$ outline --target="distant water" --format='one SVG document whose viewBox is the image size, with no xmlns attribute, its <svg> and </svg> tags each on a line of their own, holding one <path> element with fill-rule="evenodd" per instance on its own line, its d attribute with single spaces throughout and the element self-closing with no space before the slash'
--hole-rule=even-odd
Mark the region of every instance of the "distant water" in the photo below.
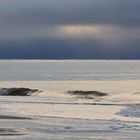
<svg viewBox="0 0 140 140">
<path fill-rule="evenodd" d="M 132 61 L 126 60 L 128 61 L 120 60 L 0 60 L 0 81 L 19 81 L 17 80 L 24 81 L 43 81 L 64 80 L 135 80 L 140 79 L 140 61 L 136 60 Z"/>
</svg>

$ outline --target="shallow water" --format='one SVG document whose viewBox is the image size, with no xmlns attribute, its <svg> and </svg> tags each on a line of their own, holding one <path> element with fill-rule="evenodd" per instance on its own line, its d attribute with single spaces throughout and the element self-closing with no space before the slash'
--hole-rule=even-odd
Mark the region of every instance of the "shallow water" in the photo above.
<svg viewBox="0 0 140 140">
<path fill-rule="evenodd" d="M 140 99 L 140 61 L 118 61 L 109 60 L 111 61 L 99 60 L 101 61 L 93 60 L 58 60 L 60 61 L 52 60 L 0 60 L 0 88 L 5 88 L 22 87 L 42 90 L 30 96 L 0 96 L 0 139 L 5 140 L 13 139 L 16 140 L 47 140 L 72 140 L 126 140 L 139 140 L 140 134 L 140 119 L 139 115 L 140 111 L 140 107 L 139 103 Z M 80 98 L 66 93 L 68 91 L 75 91 L 73 90 L 98 91 L 108 94 L 102 97 L 95 96 L 91 99 Z"/>
</svg>

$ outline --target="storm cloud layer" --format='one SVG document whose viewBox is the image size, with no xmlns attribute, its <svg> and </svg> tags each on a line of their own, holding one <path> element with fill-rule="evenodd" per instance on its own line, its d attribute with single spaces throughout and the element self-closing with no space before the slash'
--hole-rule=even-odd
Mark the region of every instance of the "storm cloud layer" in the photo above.
<svg viewBox="0 0 140 140">
<path fill-rule="evenodd" d="M 0 3 L 0 58 L 22 58 L 53 59 L 121 59 L 140 59 L 139 50 L 140 52 L 140 0 L 23 0 L 1 0 Z"/>
</svg>

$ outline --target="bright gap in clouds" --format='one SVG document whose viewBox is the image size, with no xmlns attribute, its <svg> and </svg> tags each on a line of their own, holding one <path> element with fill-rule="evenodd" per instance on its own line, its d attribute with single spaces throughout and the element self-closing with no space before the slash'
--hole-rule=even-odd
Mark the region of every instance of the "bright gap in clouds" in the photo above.
<svg viewBox="0 0 140 140">
<path fill-rule="evenodd" d="M 38 38 L 43 38 L 64 39 L 82 40 L 85 39 L 96 40 L 102 43 L 117 44 L 119 43 L 120 44 L 126 41 L 132 40 L 136 40 L 140 39 L 140 28 L 134 27 L 129 28 L 121 26 L 112 25 L 92 24 L 94 25 L 58 25 L 54 26 L 42 25 L 35 25 L 30 27 L 30 25 L 28 28 L 23 26 L 15 26 L 4 29 L 1 29 L 2 35 L 0 32 L 0 40 L 28 40 Z"/>
<path fill-rule="evenodd" d="M 58 37 L 66 38 L 81 39 L 94 39 L 98 40 L 102 42 L 110 43 L 114 43 L 118 42 L 119 43 L 132 39 L 140 39 L 140 29 L 138 28 L 128 28 L 112 25 L 65 25 L 63 26 L 57 27 L 57 33 Z"/>
</svg>

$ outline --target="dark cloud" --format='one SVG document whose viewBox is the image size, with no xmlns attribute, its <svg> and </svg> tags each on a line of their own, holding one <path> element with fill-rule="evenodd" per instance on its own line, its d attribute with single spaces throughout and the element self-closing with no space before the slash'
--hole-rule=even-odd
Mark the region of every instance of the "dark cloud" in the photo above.
<svg viewBox="0 0 140 140">
<path fill-rule="evenodd" d="M 135 59 L 140 58 L 138 53 L 140 50 L 140 9 L 140 0 L 23 0 L 1 0 L 0 3 L 0 58 L 46 58 L 50 59 L 73 58 L 96 58 L 101 59 L 99 58 L 111 59 L 109 58 Z"/>
<path fill-rule="evenodd" d="M 72 1 L 64 0 L 58 0 L 56 3 L 56 0 L 42 0 L 38 1 L 28 0 L 22 1 L 12 0 L 14 3 L 11 2 L 11 6 L 8 2 L 8 0 L 5 1 L 7 2 L 0 2 L 1 8 L 1 12 L 0 17 L 2 20 L 1 19 L 1 23 L 8 24 L 15 24 L 13 25 L 23 24 L 27 26 L 29 24 L 49 24 L 53 25 L 64 24 L 117 24 L 126 26 L 129 25 L 133 26 L 138 25 L 139 27 L 140 21 L 140 1 L 138 0 L 106 0 L 107 1 L 99 0 L 85 0 L 87 1 L 81 0 L 70 0 Z"/>
<path fill-rule="evenodd" d="M 140 44 L 140 41 L 134 42 L 127 42 L 124 47 L 120 46 L 116 48 L 112 48 L 112 46 L 106 46 L 102 47 L 100 43 L 95 40 L 84 40 L 80 41 L 76 40 L 56 40 L 50 39 L 48 40 L 44 39 L 42 40 L 34 40 L 26 42 L 5 42 L 1 43 L 0 52 L 0 58 L 10 58 L 15 59 L 19 58 L 26 59 L 103 59 L 140 59 L 139 50 L 139 46 L 136 44 Z"/>
</svg>

